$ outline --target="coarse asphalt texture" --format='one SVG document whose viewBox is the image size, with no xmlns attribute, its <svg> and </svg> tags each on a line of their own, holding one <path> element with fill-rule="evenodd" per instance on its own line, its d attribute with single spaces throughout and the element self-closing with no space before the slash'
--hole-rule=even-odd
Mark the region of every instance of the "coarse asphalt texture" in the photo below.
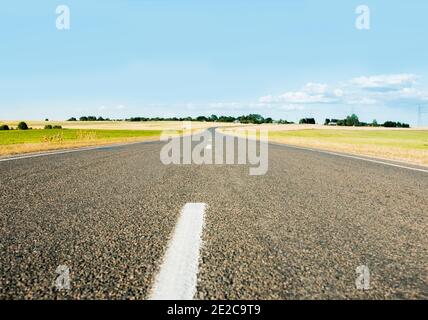
<svg viewBox="0 0 428 320">
<path fill-rule="evenodd" d="M 196 299 L 428 299 L 428 173 L 409 170 L 361 160 L 277 145 L 269 145 L 269 166 L 266 175 L 255 176 L 249 175 L 249 165 L 163 165 L 160 160 L 160 152 L 165 142 L 142 143 L 0 162 L 0 299 L 147 299 L 182 208 L 187 202 L 207 203 L 200 258 Z M 56 270 L 60 264 L 70 267 L 71 289 L 58 291 L 55 287 Z M 357 269 L 362 264 L 370 269 L 370 290 L 356 289 Z"/>
</svg>

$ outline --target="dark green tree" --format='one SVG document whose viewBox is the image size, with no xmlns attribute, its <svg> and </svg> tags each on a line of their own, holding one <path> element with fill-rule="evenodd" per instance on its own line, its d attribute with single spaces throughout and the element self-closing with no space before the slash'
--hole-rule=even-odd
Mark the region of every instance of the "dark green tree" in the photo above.
<svg viewBox="0 0 428 320">
<path fill-rule="evenodd" d="M 19 130 L 28 130 L 28 125 L 24 122 L 20 122 L 17 127 Z"/>
<path fill-rule="evenodd" d="M 354 114 L 351 114 L 353 115 L 347 117 L 345 121 L 346 126 L 359 126 L 360 124 L 358 116 Z"/>
</svg>

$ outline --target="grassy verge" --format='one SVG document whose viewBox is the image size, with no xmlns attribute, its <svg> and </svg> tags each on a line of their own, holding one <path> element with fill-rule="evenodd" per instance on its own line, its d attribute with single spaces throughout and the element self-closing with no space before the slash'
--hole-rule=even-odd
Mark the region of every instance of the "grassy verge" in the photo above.
<svg viewBox="0 0 428 320">
<path fill-rule="evenodd" d="M 20 130 L 4 131 L 0 131 L 0 155 L 9 155 L 23 153 L 62 149 L 98 145 L 151 140 L 158 140 L 161 134 L 162 130 L 84 130 L 62 129 L 54 130 L 35 129 L 22 131 Z"/>
<path fill-rule="evenodd" d="M 307 147 L 353 154 L 370 156 L 385 159 L 401 161 L 416 164 L 428 166 L 428 130 L 362 130 L 341 130 L 335 129 L 329 130 L 311 129 L 309 130 L 281 130 L 269 131 L 269 141 Z M 234 134 L 241 134 L 236 129 Z"/>
</svg>

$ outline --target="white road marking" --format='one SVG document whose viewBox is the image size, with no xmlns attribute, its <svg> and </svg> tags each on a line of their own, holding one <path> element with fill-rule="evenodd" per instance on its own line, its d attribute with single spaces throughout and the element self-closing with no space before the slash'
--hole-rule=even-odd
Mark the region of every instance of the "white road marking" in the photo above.
<svg viewBox="0 0 428 320">
<path fill-rule="evenodd" d="M 396 164 L 371 158 L 360 157 L 352 155 L 333 152 L 325 150 L 316 149 L 307 147 L 300 147 L 292 145 L 272 142 L 269 142 L 269 144 L 285 147 L 303 150 L 327 154 L 343 157 L 366 161 L 370 162 L 389 166 L 396 167 L 409 170 L 421 172 L 428 173 L 428 169 L 426 169 L 411 167 L 403 165 Z M 227 136 L 237 137 L 237 136 L 229 134 L 222 133 L 220 130 L 219 132 L 224 135 Z M 395 160 L 390 160 L 393 161 Z"/>
<path fill-rule="evenodd" d="M 361 157 L 345 154 L 338 153 L 329 151 L 310 148 L 305 147 L 301 147 L 283 144 L 275 143 L 271 143 L 275 145 L 282 146 L 303 150 L 307 150 L 315 152 L 333 155 L 342 157 L 349 158 L 366 161 L 379 164 L 410 170 L 428 173 L 428 169 L 416 168 L 403 165 L 396 164 L 384 161 L 369 158 Z"/>
<path fill-rule="evenodd" d="M 160 269 L 160 271 L 155 280 L 150 296 L 150 300 L 192 300 L 196 292 L 197 276 L 199 265 L 199 254 L 202 241 L 201 238 L 204 222 L 204 216 L 207 205 L 204 203 L 187 203 L 182 210 L 172 238 L 170 242 Z"/>
</svg>

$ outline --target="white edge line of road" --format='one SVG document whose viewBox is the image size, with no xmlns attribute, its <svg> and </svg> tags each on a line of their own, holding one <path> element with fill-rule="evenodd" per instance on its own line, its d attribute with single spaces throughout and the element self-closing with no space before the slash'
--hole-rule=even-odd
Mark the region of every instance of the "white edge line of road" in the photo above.
<svg viewBox="0 0 428 320">
<path fill-rule="evenodd" d="M 376 158 L 362 157 L 356 156 L 348 154 L 334 152 L 325 150 L 317 149 L 306 147 L 301 147 L 287 144 L 283 144 L 275 142 L 267 142 L 272 145 L 291 148 L 308 151 L 327 154 L 342 157 L 360 160 L 366 161 L 379 164 L 400 168 L 415 171 L 421 172 L 428 173 L 428 169 L 417 168 L 398 164 L 393 163 L 375 159 Z M 218 131 L 222 134 L 232 136 L 239 138 L 239 136 L 228 134 L 222 133 L 224 132 Z M 393 161 L 395 160 L 390 160 Z"/>
<path fill-rule="evenodd" d="M 127 146 L 136 144 L 140 144 L 158 142 L 158 140 L 154 140 L 150 141 L 143 141 L 126 143 L 122 144 L 102 145 L 89 147 L 85 147 L 66 150 L 54 151 L 41 153 L 37 153 L 25 155 L 16 156 L 14 157 L 0 158 L 0 162 L 3 162 L 17 160 L 32 158 L 47 156 L 54 155 L 58 155 L 63 154 L 80 152 L 93 150 L 109 148 L 113 148 Z"/>
<path fill-rule="evenodd" d="M 297 149 L 310 151 L 314 152 L 327 154 L 342 157 L 360 160 L 366 161 L 370 162 L 389 166 L 421 172 L 428 173 L 428 169 L 416 168 L 397 164 L 384 161 L 378 160 L 372 158 L 368 158 L 362 157 L 346 154 L 338 153 L 330 151 L 325 150 L 313 149 L 314 148 L 300 147 L 291 145 L 269 142 L 269 143 L 273 145 L 280 146 Z"/>
<path fill-rule="evenodd" d="M 200 250 L 202 243 L 202 233 L 207 205 L 204 203 L 187 203 L 182 209 L 172 237 L 168 244 L 167 250 L 163 259 L 160 270 L 155 279 L 153 286 L 149 295 L 149 300 L 192 300 L 196 294 L 197 278 L 199 263 Z"/>
</svg>

